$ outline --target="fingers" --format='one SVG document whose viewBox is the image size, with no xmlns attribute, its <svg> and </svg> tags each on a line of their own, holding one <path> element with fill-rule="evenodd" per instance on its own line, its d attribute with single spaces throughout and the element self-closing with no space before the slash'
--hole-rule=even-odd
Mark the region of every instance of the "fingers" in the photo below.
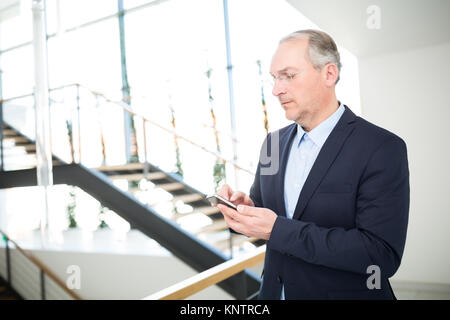
<svg viewBox="0 0 450 320">
<path fill-rule="evenodd" d="M 244 193 L 240 191 L 237 191 L 233 193 L 230 198 L 230 201 L 236 204 L 242 204 L 250 206 L 254 206 L 254 204 L 250 197 Z"/>
<path fill-rule="evenodd" d="M 232 189 L 226 184 L 224 184 L 220 189 L 217 194 L 224 198 L 228 200 L 229 200 L 231 196 L 233 193 Z"/>
<path fill-rule="evenodd" d="M 270 209 L 243 205 L 238 205 L 237 211 L 222 204 L 218 204 L 218 208 L 222 213 L 226 222 L 229 227 L 237 232 L 244 234 L 251 237 L 252 236 L 267 240 L 269 239 L 274 225 L 278 215 Z"/>
<path fill-rule="evenodd" d="M 228 227 L 232 229 L 237 232 L 241 232 L 239 225 L 239 223 L 229 217 L 225 215 L 224 214 L 224 219 Z"/>
<path fill-rule="evenodd" d="M 235 193 L 234 191 L 230 198 L 230 201 L 237 203 L 241 203 L 244 202 L 246 196 L 243 192 L 239 191 L 236 191 Z"/>
<path fill-rule="evenodd" d="M 218 204 L 217 206 L 218 208 L 224 216 L 228 217 L 228 218 L 238 222 L 244 223 L 246 217 L 250 217 L 258 215 L 261 208 L 257 208 L 249 206 L 243 205 L 238 205 L 237 209 L 239 209 L 237 211 L 222 204 Z"/>
<path fill-rule="evenodd" d="M 264 208 L 259 208 L 251 206 L 243 205 L 238 205 L 237 208 L 237 212 L 238 210 L 239 214 L 249 216 L 257 216 L 261 214 Z"/>
<path fill-rule="evenodd" d="M 228 226 L 229 227 L 235 231 L 241 233 L 243 233 L 243 227 L 242 223 L 238 220 L 238 213 L 234 210 L 224 205 L 218 203 L 218 207 L 221 211 Z"/>
<path fill-rule="evenodd" d="M 220 204 L 217 205 L 217 206 L 221 212 L 224 216 L 224 217 L 235 220 L 237 219 L 237 214 L 236 210 L 232 209 L 227 206 Z"/>
</svg>

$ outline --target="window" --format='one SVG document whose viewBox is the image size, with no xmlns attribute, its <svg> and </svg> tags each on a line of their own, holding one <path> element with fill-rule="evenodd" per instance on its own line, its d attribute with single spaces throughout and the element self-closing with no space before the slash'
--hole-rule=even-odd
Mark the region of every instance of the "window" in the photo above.
<svg viewBox="0 0 450 320">
<path fill-rule="evenodd" d="M 3 98 L 9 98 L 21 95 L 33 93 L 34 84 L 34 71 L 33 48 L 30 44 L 16 49 L 5 52 L 0 55 L 0 66 L 2 70 L 2 90 Z"/>
<path fill-rule="evenodd" d="M 172 114 L 175 119 L 176 130 L 180 134 L 211 150 L 216 151 L 214 131 L 205 127 L 213 125 L 210 109 L 212 104 L 217 122 L 216 126 L 218 130 L 229 131 L 229 110 L 222 2 L 218 1 L 203 0 L 187 1 L 173 0 L 128 13 L 125 18 L 128 76 L 131 92 L 133 109 L 138 111 L 167 128 L 173 129 Z M 185 179 L 200 189 L 211 190 L 213 170 L 215 159 L 186 141 L 178 139 L 179 152 Z M 173 171 L 177 167 L 174 136 L 149 124 L 148 133 L 149 159 L 166 170 Z M 220 143 L 223 149 L 227 142 L 225 137 L 221 137 Z M 209 87 L 214 101 L 209 100 Z M 207 70 L 212 70 L 208 80 Z"/>
<path fill-rule="evenodd" d="M 107 94 L 114 95 L 115 97 L 120 96 L 121 88 L 121 72 L 119 32 L 117 19 L 112 18 L 98 23 L 53 37 L 48 40 L 49 81 L 52 88 L 73 83 L 79 83 L 92 89 Z"/>
</svg>

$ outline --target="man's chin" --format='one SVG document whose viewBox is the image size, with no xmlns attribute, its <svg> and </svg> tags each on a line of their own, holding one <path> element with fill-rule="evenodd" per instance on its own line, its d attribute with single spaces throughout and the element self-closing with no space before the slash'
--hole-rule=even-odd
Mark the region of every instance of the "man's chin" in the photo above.
<svg viewBox="0 0 450 320">
<path fill-rule="evenodd" d="M 297 120 L 297 116 L 296 115 L 293 111 L 294 110 L 286 109 L 285 110 L 285 118 L 290 121 L 295 121 Z"/>
</svg>

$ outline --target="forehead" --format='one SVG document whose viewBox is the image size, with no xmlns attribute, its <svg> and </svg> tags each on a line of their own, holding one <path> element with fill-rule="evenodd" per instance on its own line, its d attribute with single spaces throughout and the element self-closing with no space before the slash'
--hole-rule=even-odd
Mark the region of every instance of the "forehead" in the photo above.
<svg viewBox="0 0 450 320">
<path fill-rule="evenodd" d="M 278 47 L 273 56 L 271 64 L 270 71 L 272 74 L 288 69 L 304 67 L 309 62 L 307 50 L 308 48 L 308 39 L 296 39 L 294 40 L 289 40 L 281 43 Z"/>
</svg>

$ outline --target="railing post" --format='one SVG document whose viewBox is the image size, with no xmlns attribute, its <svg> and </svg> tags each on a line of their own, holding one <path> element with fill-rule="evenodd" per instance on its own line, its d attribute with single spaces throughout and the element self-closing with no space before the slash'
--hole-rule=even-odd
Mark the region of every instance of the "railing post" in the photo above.
<svg viewBox="0 0 450 320">
<path fill-rule="evenodd" d="M 231 47 L 229 27 L 228 6 L 228 0 L 223 0 L 223 4 L 225 37 L 226 50 L 227 62 L 228 84 L 229 101 L 230 111 L 231 130 L 232 136 L 233 162 L 237 162 L 237 153 L 238 155 L 236 140 L 237 135 L 236 132 L 236 119 L 235 114 L 234 95 L 233 74 L 232 70 L 233 68 L 231 56 Z M 239 190 L 239 179 L 236 167 L 234 167 L 235 188 Z"/>
<path fill-rule="evenodd" d="M 41 295 L 41 300 L 46 300 L 45 283 L 45 274 L 43 270 L 41 268 L 40 271 L 40 279 Z"/>
<path fill-rule="evenodd" d="M 34 72 L 34 80 L 35 90 L 34 94 L 35 102 L 35 112 L 36 158 L 37 184 L 44 187 L 45 205 L 45 214 L 41 218 L 40 227 L 42 237 L 48 227 L 48 187 L 53 185 L 53 170 L 51 142 L 49 90 L 48 83 L 48 74 L 46 20 L 46 13 L 45 0 L 33 0 L 32 5 L 33 42 Z"/>
<path fill-rule="evenodd" d="M 78 140 L 78 163 L 81 163 L 81 133 L 80 114 L 80 85 L 78 84 L 76 84 L 76 89 L 77 113 L 77 122 Z"/>
<path fill-rule="evenodd" d="M 10 255 L 9 240 L 5 234 L 4 236 L 6 243 L 6 248 L 5 246 L 6 251 L 6 255 L 7 273 L 7 281 L 10 288 L 11 286 L 11 262 Z"/>
<path fill-rule="evenodd" d="M 0 171 L 4 171 L 4 157 L 3 138 L 3 103 L 1 93 L 1 70 L 0 72 Z"/>
<path fill-rule="evenodd" d="M 145 160 L 144 167 L 144 177 L 147 181 L 147 177 L 149 172 L 149 167 L 147 150 L 147 146 L 146 131 L 146 121 L 143 117 L 143 134 L 144 152 L 144 162 Z"/>
<path fill-rule="evenodd" d="M 1 64 L 0 67 L 0 171 L 4 171 L 4 157 L 3 138 L 3 106 L 2 83 L 2 75 Z"/>
<path fill-rule="evenodd" d="M 124 16 L 125 12 L 123 4 L 123 0 L 117 0 L 118 6 L 118 21 L 119 29 L 120 51 L 121 66 L 122 86 L 122 101 L 129 106 L 131 105 L 130 88 L 128 80 L 125 40 L 125 21 Z M 136 134 L 135 123 L 133 115 L 126 111 L 124 111 L 124 116 L 126 159 L 127 163 L 139 162 L 139 157 Z"/>
<path fill-rule="evenodd" d="M 233 234 L 230 230 L 229 232 L 229 241 L 230 255 L 230 259 L 234 258 L 233 257 L 233 245 L 232 236 Z"/>
<path fill-rule="evenodd" d="M 103 133 L 101 118 L 100 113 L 100 108 L 99 95 L 95 93 L 94 96 L 95 96 L 96 104 L 97 120 L 100 132 L 100 136 L 102 151 L 102 156 L 103 160 L 102 161 L 102 165 L 106 166 L 106 150 L 105 141 Z"/>
</svg>

